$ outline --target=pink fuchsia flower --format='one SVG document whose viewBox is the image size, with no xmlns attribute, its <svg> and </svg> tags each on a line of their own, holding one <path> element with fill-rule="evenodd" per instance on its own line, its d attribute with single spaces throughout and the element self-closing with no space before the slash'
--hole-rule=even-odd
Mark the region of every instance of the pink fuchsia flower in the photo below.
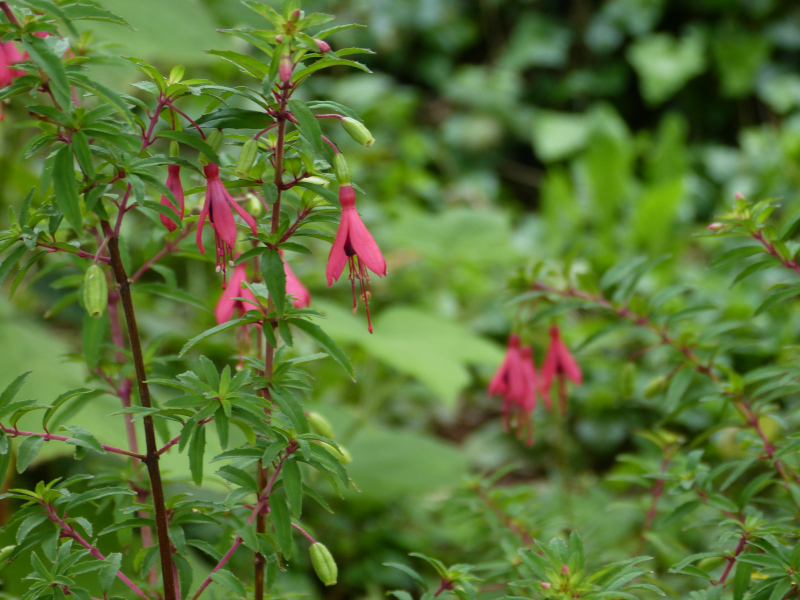
<svg viewBox="0 0 800 600">
<path fill-rule="evenodd" d="M 236 211 L 243 220 L 249 225 L 254 236 L 258 234 L 255 219 L 234 201 L 220 179 L 218 165 L 211 163 L 203 167 L 207 182 L 205 202 L 199 218 L 196 238 L 200 254 L 204 253 L 204 247 L 202 243 L 202 232 L 207 215 L 214 230 L 215 238 L 217 269 L 224 273 L 229 260 L 232 255 L 237 236 L 236 224 L 232 211 Z"/>
<path fill-rule="evenodd" d="M 255 298 L 251 291 L 242 284 L 247 281 L 246 266 L 242 263 L 233 268 L 233 272 L 227 285 L 217 303 L 215 310 L 215 314 L 218 324 L 222 324 L 230 320 L 234 315 L 241 316 L 248 310 L 257 308 L 257 304 L 250 304 L 238 298 L 244 298 L 255 303 Z"/>
<path fill-rule="evenodd" d="M 345 264 L 349 265 L 349 273 L 353 294 L 353 314 L 357 311 L 356 280 L 360 283 L 360 298 L 365 304 L 368 322 L 368 330 L 373 333 L 368 303 L 370 298 L 369 283 L 370 279 L 367 269 L 379 276 L 385 276 L 387 272 L 386 262 L 377 244 L 359 216 L 355 206 L 355 191 L 352 185 L 340 185 L 339 198 L 342 208 L 341 220 L 330 252 L 326 269 L 326 276 L 329 287 L 339 278 L 344 268 Z"/>
<path fill-rule="evenodd" d="M 184 214 L 184 193 L 181 182 L 180 175 L 180 165 L 168 165 L 168 176 L 165 185 L 173 194 L 178 202 L 177 208 L 166 195 L 161 195 L 161 205 L 173 209 L 178 216 L 182 221 Z M 176 223 L 170 218 L 161 213 L 160 217 L 162 224 L 171 232 L 175 231 L 181 223 Z"/>
<path fill-rule="evenodd" d="M 310 304 L 310 294 L 308 290 L 300 281 L 285 261 L 283 262 L 286 279 L 286 294 L 293 297 L 293 306 L 296 308 L 307 308 Z M 280 249 L 279 254 L 283 259 L 283 251 Z"/>
<path fill-rule="evenodd" d="M 566 413 L 566 378 L 579 386 L 583 384 L 583 379 L 581 370 L 574 358 L 560 337 L 560 329 L 555 325 L 550 328 L 551 341 L 541 371 L 543 382 L 543 389 L 548 392 L 557 376 L 559 383 L 559 389 L 560 407 L 562 415 Z"/>
<path fill-rule="evenodd" d="M 14 65 L 25 60 L 25 58 L 12 41 L 8 42 L 0 42 L 0 87 L 5 87 L 11 84 L 17 78 L 25 74 L 22 70 L 11 68 Z"/>
<path fill-rule="evenodd" d="M 533 431 L 532 414 L 536 407 L 539 394 L 543 397 L 546 406 L 550 406 L 550 396 L 542 390 L 541 383 L 534 364 L 532 349 L 528 346 L 520 348 L 520 338 L 516 335 L 510 335 L 504 361 L 493 377 L 488 388 L 488 395 L 503 397 L 502 415 L 504 431 L 510 431 L 512 420 L 515 424 L 517 437 L 525 440 L 529 447 L 533 442 Z"/>
</svg>

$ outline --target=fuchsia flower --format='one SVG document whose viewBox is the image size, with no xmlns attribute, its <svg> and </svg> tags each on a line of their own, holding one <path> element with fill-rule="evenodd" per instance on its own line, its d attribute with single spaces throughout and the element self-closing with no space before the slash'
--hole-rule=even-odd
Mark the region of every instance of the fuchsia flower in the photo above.
<svg viewBox="0 0 800 600">
<path fill-rule="evenodd" d="M 502 414 L 504 431 L 509 431 L 512 419 L 516 423 L 517 437 L 524 439 L 529 447 L 533 442 L 533 425 L 531 416 L 537 405 L 537 399 L 540 394 L 549 410 L 551 406 L 549 394 L 543 390 L 534 364 L 532 349 L 528 346 L 520 348 L 520 337 L 512 334 L 508 341 L 508 348 L 503 362 L 493 377 L 488 388 L 489 396 L 503 396 Z"/>
<path fill-rule="evenodd" d="M 217 303 L 215 310 L 215 314 L 218 324 L 222 324 L 230 320 L 234 315 L 241 316 L 248 310 L 257 308 L 257 304 L 250 304 L 236 298 L 244 298 L 256 302 L 255 298 L 251 291 L 242 284 L 247 281 L 246 268 L 245 263 L 241 263 L 235 267 L 228 283 Z"/>
<path fill-rule="evenodd" d="M 551 341 L 541 371 L 543 379 L 543 389 L 549 392 L 555 378 L 559 379 L 560 407 L 562 415 L 566 413 L 566 385 L 565 378 L 569 379 L 578 386 L 582 385 L 583 381 L 582 373 L 576 361 L 560 337 L 560 329 L 555 325 L 550 328 Z"/>
<path fill-rule="evenodd" d="M 370 298 L 369 283 L 370 279 L 367 269 L 379 276 L 385 276 L 387 272 L 386 262 L 376 242 L 363 223 L 355 207 L 355 191 L 352 185 L 340 185 L 339 198 L 342 208 L 341 220 L 330 252 L 326 269 L 326 276 L 329 287 L 339 278 L 344 268 L 345 264 L 349 264 L 349 273 L 353 294 L 353 314 L 357 311 L 356 280 L 360 283 L 360 298 L 365 304 L 368 322 L 368 328 L 371 334 L 372 328 L 368 302 Z"/>
<path fill-rule="evenodd" d="M 22 70 L 10 68 L 13 65 L 25 60 L 25 57 L 20 52 L 14 42 L 0 42 L 0 87 L 5 87 L 11 84 L 17 78 L 25 74 Z"/>
<path fill-rule="evenodd" d="M 311 297 L 309 291 L 300 281 L 285 261 L 283 262 L 286 279 L 286 291 L 288 296 L 293 296 L 293 306 L 296 308 L 307 308 L 310 304 Z M 283 259 L 283 251 L 280 249 L 279 254 Z"/>
<path fill-rule="evenodd" d="M 217 268 L 224 273 L 229 259 L 232 257 L 237 235 L 236 225 L 232 210 L 236 211 L 245 222 L 249 225 L 254 236 L 258 234 L 255 219 L 235 202 L 223 184 L 219 176 L 219 169 L 216 164 L 211 163 L 204 167 L 204 172 L 207 179 L 207 187 L 205 201 L 199 218 L 196 238 L 200 254 L 204 253 L 204 247 L 202 243 L 202 229 L 207 215 L 215 233 L 216 256 Z"/>
<path fill-rule="evenodd" d="M 184 193 L 181 182 L 180 175 L 180 165 L 168 165 L 168 176 L 165 185 L 173 194 L 178 202 L 178 207 L 175 206 L 166 195 L 161 195 L 161 205 L 165 206 L 175 211 L 179 218 L 182 220 L 184 213 Z M 171 219 L 162 213 L 160 217 L 162 224 L 171 232 L 175 231 L 181 223 L 175 223 Z"/>
</svg>

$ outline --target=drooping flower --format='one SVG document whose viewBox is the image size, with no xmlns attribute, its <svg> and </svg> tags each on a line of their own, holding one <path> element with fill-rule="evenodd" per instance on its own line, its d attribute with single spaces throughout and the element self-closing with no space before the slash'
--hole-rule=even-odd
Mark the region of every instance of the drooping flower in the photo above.
<svg viewBox="0 0 800 600">
<path fill-rule="evenodd" d="M 245 302 L 236 298 L 245 298 L 255 302 L 255 298 L 251 291 L 242 284 L 247 281 L 246 268 L 244 263 L 235 266 L 227 285 L 217 303 L 215 310 L 216 319 L 218 324 L 222 324 L 230 320 L 234 315 L 241 316 L 248 310 L 256 308 L 256 306 Z"/>
<path fill-rule="evenodd" d="M 339 278 L 344 268 L 345 264 L 349 264 L 349 273 L 353 294 L 353 313 L 357 311 L 356 280 L 360 283 L 360 298 L 365 304 L 368 322 L 368 328 L 371 334 L 372 328 L 368 302 L 370 298 L 369 284 L 370 278 L 367 269 L 379 276 L 385 276 L 387 272 L 386 262 L 377 244 L 359 216 L 355 206 L 355 190 L 351 184 L 339 186 L 339 198 L 342 208 L 341 220 L 330 252 L 326 269 L 326 276 L 329 287 Z"/>
<path fill-rule="evenodd" d="M 200 254 L 204 253 L 204 247 L 202 243 L 202 232 L 207 215 L 214 230 L 215 235 L 216 257 L 217 269 L 224 273 L 229 260 L 233 255 L 233 251 L 237 235 L 236 225 L 232 210 L 236 211 L 252 230 L 253 235 L 257 234 L 256 220 L 234 201 L 220 179 L 218 165 L 211 163 L 203 167 L 207 182 L 205 202 L 199 218 L 196 238 Z"/>
<path fill-rule="evenodd" d="M 173 194 L 178 202 L 177 208 L 166 195 L 161 195 L 161 205 L 165 206 L 175 211 L 181 221 L 184 215 L 184 193 L 181 182 L 180 175 L 180 165 L 168 165 L 168 176 L 165 185 Z M 171 232 L 175 231 L 181 223 L 176 223 L 170 218 L 161 213 L 160 217 L 162 224 Z"/>
<path fill-rule="evenodd" d="M 562 415 L 566 413 L 566 379 L 570 380 L 578 386 L 582 385 L 583 381 L 582 373 L 579 366 L 561 338 L 559 327 L 555 325 L 550 328 L 551 341 L 541 371 L 543 382 L 543 389 L 549 392 L 554 380 L 558 377 L 559 389 L 560 408 Z"/>
<path fill-rule="evenodd" d="M 503 396 L 502 417 L 504 430 L 509 432 L 513 423 L 515 425 L 517 437 L 524 440 L 529 447 L 533 442 L 533 429 L 532 414 L 536 407 L 538 396 L 542 396 L 547 407 L 551 405 L 550 397 L 543 389 L 534 363 L 532 349 L 528 346 L 520 347 L 520 338 L 516 335 L 510 335 L 504 361 L 493 377 L 488 387 L 489 396 Z"/>
<path fill-rule="evenodd" d="M 5 87 L 11 84 L 17 78 L 25 74 L 22 70 L 11 68 L 14 65 L 25 60 L 25 58 L 20 52 L 13 41 L 7 42 L 0 42 L 0 87 Z"/>
<path fill-rule="evenodd" d="M 311 297 L 308 290 L 297 277 L 286 262 L 283 262 L 286 279 L 286 294 L 293 297 L 293 306 L 296 308 L 307 308 L 310 304 Z M 279 253 L 283 259 L 283 252 L 281 249 Z"/>
</svg>

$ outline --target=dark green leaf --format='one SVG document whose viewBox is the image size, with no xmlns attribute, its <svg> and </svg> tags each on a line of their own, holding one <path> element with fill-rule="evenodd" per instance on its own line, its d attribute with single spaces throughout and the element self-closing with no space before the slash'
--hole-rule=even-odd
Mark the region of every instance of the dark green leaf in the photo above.
<svg viewBox="0 0 800 600">
<path fill-rule="evenodd" d="M 261 254 L 260 264 L 263 277 L 269 291 L 269 294 L 275 306 L 277 314 L 280 316 L 284 315 L 286 294 L 286 276 L 283 261 L 277 250 L 270 250 Z"/>
<path fill-rule="evenodd" d="M 53 168 L 53 183 L 56 201 L 65 218 L 72 228 L 78 233 L 82 233 L 82 215 L 78 190 L 73 163 L 73 153 L 70 145 L 64 145 L 56 152 Z"/>
</svg>

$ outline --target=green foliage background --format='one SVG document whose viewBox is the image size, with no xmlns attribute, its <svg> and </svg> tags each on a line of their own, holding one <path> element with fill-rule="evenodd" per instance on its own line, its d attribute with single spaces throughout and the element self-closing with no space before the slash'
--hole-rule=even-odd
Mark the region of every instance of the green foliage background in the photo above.
<svg viewBox="0 0 800 600">
<path fill-rule="evenodd" d="M 725 242 L 692 237 L 731 204 L 735 191 L 754 198 L 777 197 L 797 209 L 800 145 L 800 7 L 790 0 L 643 0 L 573 1 L 477 0 L 309 1 L 303 6 L 368 26 L 332 36 L 333 46 L 367 46 L 378 52 L 363 59 L 375 74 L 341 70 L 312 82 L 310 92 L 354 107 L 378 139 L 371 149 L 357 149 L 342 132 L 335 139 L 346 151 L 355 181 L 370 195 L 361 213 L 387 256 L 390 277 L 373 281 L 374 336 L 348 310 L 347 285 L 325 288 L 326 246 L 291 265 L 311 291 L 313 306 L 329 315 L 327 331 L 345 347 L 356 365 L 357 385 L 326 363 L 315 368 L 319 389 L 307 406 L 330 417 L 339 440 L 354 454 L 350 473 L 361 491 L 333 503 L 337 515 L 311 514 L 307 517 L 339 561 L 342 585 L 324 593 L 332 597 L 381 597 L 384 588 L 409 584 L 381 562 L 407 562 L 406 553 L 417 549 L 450 562 L 479 562 L 496 558 L 478 526 L 450 507 L 453 491 L 468 474 L 515 464 L 520 468 L 505 479 L 526 501 L 512 507 L 536 534 L 546 537 L 578 526 L 588 550 L 620 559 L 634 552 L 648 503 L 617 458 L 635 449 L 659 455 L 633 432 L 657 424 L 660 408 L 641 394 L 650 374 L 645 364 L 631 396 L 620 393 L 620 369 L 637 340 L 592 343 L 577 353 L 588 383 L 573 393 L 565 438 L 550 416 L 536 415 L 537 441 L 531 450 L 501 432 L 498 402 L 486 398 L 485 385 L 499 361 L 513 315 L 505 281 L 538 260 L 557 264 L 570 255 L 583 272 L 601 271 L 631 256 L 670 256 L 642 284 L 646 292 L 679 282 L 719 308 L 698 321 L 709 325 L 721 316 L 746 320 L 753 342 L 733 351 L 733 361 L 752 366 L 795 352 L 798 312 L 790 302 L 751 320 L 764 288 L 787 277 L 770 271 L 728 291 L 733 265 L 712 272 L 708 266 Z M 213 30 L 247 23 L 253 13 L 229 0 L 107 0 L 102 3 L 128 20 L 138 31 L 95 25 L 96 36 L 164 69 L 183 63 L 188 76 L 238 80 L 238 69 L 202 51 L 238 47 L 237 41 Z M 59 295 L 55 274 L 0 300 L 0 389 L 22 370 L 34 369 L 26 394 L 48 400 L 82 383 L 81 368 L 68 358 L 81 350 L 81 310 L 75 305 L 48 317 Z M 18 160 L 26 138 L 15 125 L 28 117 L 12 103 L 0 128 L 0 215 L 34 183 L 40 165 Z M 139 313 L 145 338 L 178 351 L 191 331 L 212 325 L 213 316 L 185 306 L 174 319 L 175 304 L 160 300 Z M 98 398 L 70 419 L 110 440 L 120 436 L 123 422 L 105 417 L 117 408 L 111 398 Z M 196 262 L 178 278 L 212 310 L 220 289 L 209 263 Z M 31 478 L 48 479 L 77 469 L 67 450 L 48 443 Z M 663 571 L 699 543 L 698 531 L 647 548 Z M 600 326 L 600 322 L 559 316 L 568 343 L 575 348 Z M 233 334 L 215 339 L 205 350 L 218 363 L 235 361 Z M 710 425 L 710 412 L 698 408 L 682 416 L 686 437 Z M 132 69 L 110 64 L 102 73 L 111 85 L 127 85 L 140 79 Z M 188 477 L 188 465 L 178 456 L 165 466 L 177 480 Z M 547 320 L 538 323 L 535 351 L 541 359 L 547 340 Z M 693 587 L 688 577 L 674 577 L 675 598 Z M 309 588 L 289 571 L 288 588 Z M 163 373 L 181 373 L 182 364 L 164 363 Z M 736 452 L 718 435 L 718 452 Z M 13 592 L 15 565 L 3 574 Z M 798 426 L 797 411 L 783 428 Z"/>
</svg>

